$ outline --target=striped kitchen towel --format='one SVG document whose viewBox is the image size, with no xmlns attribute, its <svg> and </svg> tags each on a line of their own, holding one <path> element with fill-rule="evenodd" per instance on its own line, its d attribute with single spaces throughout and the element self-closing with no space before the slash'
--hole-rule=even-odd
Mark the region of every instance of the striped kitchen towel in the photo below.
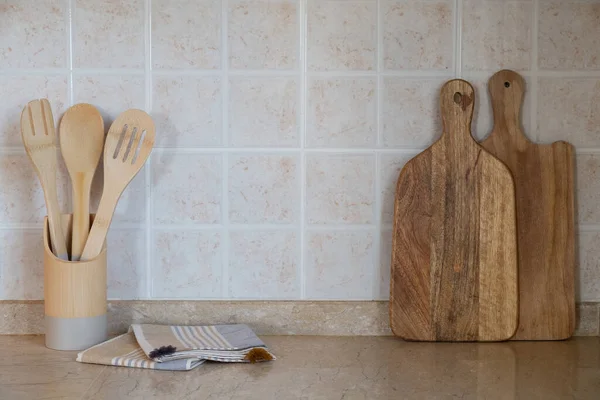
<svg viewBox="0 0 600 400">
<path fill-rule="evenodd" d="M 275 360 L 274 356 L 248 326 L 242 324 L 202 326 L 176 326 L 145 324 L 133 324 L 126 333 L 78 353 L 77 362 L 165 370 L 191 370 L 208 360 L 222 362 L 253 362 Z"/>
</svg>

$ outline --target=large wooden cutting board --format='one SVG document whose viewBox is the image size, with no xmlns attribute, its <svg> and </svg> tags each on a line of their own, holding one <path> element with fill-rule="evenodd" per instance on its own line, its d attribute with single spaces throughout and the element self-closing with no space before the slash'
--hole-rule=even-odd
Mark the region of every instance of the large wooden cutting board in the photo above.
<svg viewBox="0 0 600 400">
<path fill-rule="evenodd" d="M 494 115 L 494 127 L 491 134 L 480 144 L 487 150 L 505 163 L 511 171 L 515 182 L 519 256 L 519 291 L 520 295 L 519 324 L 514 340 L 558 340 L 570 337 L 574 331 L 575 321 L 574 277 L 575 263 L 574 190 L 574 150 L 572 145 L 563 141 L 545 145 L 534 144 L 527 139 L 521 130 L 520 113 L 525 88 L 523 77 L 512 71 L 504 70 L 495 74 L 489 81 L 488 87 L 491 96 Z"/>
<path fill-rule="evenodd" d="M 474 88 L 465 80 L 451 80 L 443 86 L 440 97 L 443 131 L 441 138 L 406 164 L 399 176 L 396 193 L 392 255 L 390 316 L 391 327 L 394 334 L 408 340 L 437 341 L 496 341 L 510 339 L 517 327 L 517 261 L 514 183 L 507 167 L 477 144 L 471 136 L 470 128 L 473 110 Z"/>
</svg>

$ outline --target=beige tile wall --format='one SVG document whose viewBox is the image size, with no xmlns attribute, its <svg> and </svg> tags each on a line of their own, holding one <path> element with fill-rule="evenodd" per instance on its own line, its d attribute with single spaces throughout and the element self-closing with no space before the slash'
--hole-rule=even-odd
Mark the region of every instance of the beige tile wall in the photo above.
<svg viewBox="0 0 600 400">
<path fill-rule="evenodd" d="M 492 127 L 485 81 L 499 68 L 514 68 L 526 76 L 527 90 L 522 123 L 530 138 L 544 143 L 566 138 L 577 147 L 577 180 L 580 260 L 578 296 L 580 302 L 600 302 L 600 1 L 552 0 L 331 0 L 4 0 L 0 6 L 0 299 L 42 299 L 41 222 L 45 209 L 41 190 L 22 148 L 19 133 L 19 115 L 24 104 L 33 98 L 49 97 L 57 118 L 71 104 L 87 101 L 99 107 L 108 126 L 118 113 L 132 106 L 150 111 L 157 125 L 157 146 L 150 161 L 122 196 L 109 237 L 109 298 L 114 299 L 204 299 L 375 300 L 388 298 L 392 211 L 396 176 L 405 162 L 440 136 L 437 93 L 444 81 L 456 76 L 471 80 L 478 92 L 473 134 L 482 139 Z M 59 186 L 64 210 L 69 209 L 71 193 L 62 167 Z M 103 180 L 99 173 L 93 191 L 93 208 L 97 207 Z M 597 307 L 582 305 L 581 312 L 597 316 Z"/>
</svg>

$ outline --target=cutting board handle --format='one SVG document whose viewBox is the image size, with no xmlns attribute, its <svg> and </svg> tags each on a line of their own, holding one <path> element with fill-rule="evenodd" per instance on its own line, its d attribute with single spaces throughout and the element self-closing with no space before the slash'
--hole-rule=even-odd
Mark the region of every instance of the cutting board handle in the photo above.
<svg viewBox="0 0 600 400">
<path fill-rule="evenodd" d="M 510 70 L 501 70 L 492 76 L 487 83 L 493 109 L 494 125 L 492 135 L 497 131 L 502 132 L 502 135 L 509 135 L 504 140 L 510 139 L 517 144 L 517 148 L 521 148 L 521 145 L 528 145 L 528 140 L 521 129 L 521 121 L 520 117 L 525 89 L 525 82 L 522 76 L 515 72 Z"/>
<path fill-rule="evenodd" d="M 465 141 L 474 141 L 470 130 L 473 114 L 475 95 L 474 89 L 470 83 L 461 79 L 449 80 L 442 88 L 440 98 L 441 112 L 443 124 L 443 138 L 452 140 Z"/>
</svg>

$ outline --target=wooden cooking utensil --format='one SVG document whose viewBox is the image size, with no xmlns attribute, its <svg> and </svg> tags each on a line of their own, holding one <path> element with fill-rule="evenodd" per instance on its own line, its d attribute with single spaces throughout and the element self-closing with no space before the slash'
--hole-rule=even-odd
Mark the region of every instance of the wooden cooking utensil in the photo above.
<svg viewBox="0 0 600 400">
<path fill-rule="evenodd" d="M 29 102 L 25 107 L 21 115 L 21 134 L 26 152 L 32 163 L 40 181 L 44 194 L 47 210 L 51 243 L 51 248 L 55 256 L 63 260 L 68 260 L 65 237 L 62 229 L 60 208 L 58 202 L 56 181 L 57 159 L 57 147 L 54 120 L 50 104 L 46 98 Z"/>
<path fill-rule="evenodd" d="M 71 256 L 71 261 L 79 261 L 88 236 L 90 223 L 89 207 L 91 184 L 101 155 L 104 147 L 104 123 L 101 115 L 95 107 L 89 104 L 83 103 L 70 107 L 62 117 L 59 130 L 61 151 L 72 182 L 73 192 L 73 218 Z"/>
<path fill-rule="evenodd" d="M 525 87 L 524 79 L 514 71 L 502 70 L 494 75 L 489 81 L 488 86 L 491 97 L 494 115 L 494 126 L 492 132 L 480 145 L 505 163 L 512 172 L 515 183 L 519 255 L 519 325 L 513 340 L 557 340 L 569 338 L 573 333 L 575 325 L 575 298 L 574 281 L 575 259 L 574 196 L 574 150 L 572 145 L 563 141 L 545 145 L 534 144 L 528 140 L 521 129 L 520 113 Z"/>
<path fill-rule="evenodd" d="M 441 111 L 443 122 L 443 133 L 440 139 L 406 164 L 399 175 L 395 201 L 391 280 L 390 323 L 393 333 L 408 340 L 439 341 L 496 341 L 509 339 L 515 332 L 517 325 L 517 261 L 514 183 L 507 167 L 480 147 L 473 139 L 470 131 L 473 109 L 474 89 L 467 81 L 457 79 L 446 82 L 441 91 Z"/>
<path fill-rule="evenodd" d="M 139 171 L 152 151 L 155 135 L 154 123 L 149 115 L 141 110 L 131 109 L 120 114 L 110 127 L 105 143 L 104 152 L 104 184 L 102 196 L 99 205 L 88 239 L 80 260 L 90 260 L 99 254 L 103 246 L 118 200 L 126 187 Z"/>
</svg>

